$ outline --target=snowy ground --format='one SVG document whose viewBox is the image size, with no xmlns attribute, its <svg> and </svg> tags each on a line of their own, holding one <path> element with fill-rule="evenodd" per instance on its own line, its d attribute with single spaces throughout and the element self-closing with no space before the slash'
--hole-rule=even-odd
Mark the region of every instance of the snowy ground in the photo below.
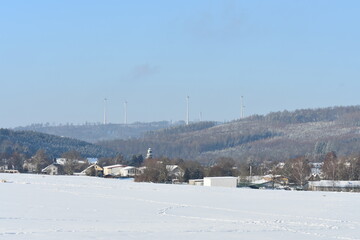
<svg viewBox="0 0 360 240">
<path fill-rule="evenodd" d="M 135 183 L 128 180 L 122 180 L 67 176 L 49 176 L 18 174 L 0 174 L 0 235 L 0 239 L 10 240 L 14 239 L 39 240 L 64 239 L 68 240 L 95 239 L 204 239 L 289 239 L 293 240 L 300 239 L 338 239 L 347 240 L 360 239 L 360 193 L 303 192 L 218 188 L 196 186 Z M 1 183 L 4 179 L 8 183 Z"/>
</svg>

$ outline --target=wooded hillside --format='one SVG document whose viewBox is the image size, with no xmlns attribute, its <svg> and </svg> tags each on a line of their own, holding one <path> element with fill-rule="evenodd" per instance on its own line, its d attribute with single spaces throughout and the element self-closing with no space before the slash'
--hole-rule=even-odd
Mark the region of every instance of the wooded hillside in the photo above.
<svg viewBox="0 0 360 240">
<path fill-rule="evenodd" d="M 138 154 L 145 154 L 147 148 L 152 147 L 155 156 L 164 156 L 172 158 L 194 159 L 205 163 L 210 163 L 220 157 L 230 157 L 238 161 L 256 161 L 273 160 L 280 161 L 304 155 L 315 160 L 324 156 L 327 152 L 334 151 L 340 156 L 347 155 L 360 152 L 360 106 L 352 106 L 350 107 L 336 107 L 317 109 L 305 109 L 291 112 L 287 111 L 272 113 L 262 116 L 257 115 L 228 123 L 218 125 L 213 122 L 203 122 L 191 124 L 187 126 L 180 126 L 158 131 L 153 131 L 138 139 L 107 141 L 101 142 L 100 145 L 120 151 L 125 155 Z"/>
<path fill-rule="evenodd" d="M 69 138 L 40 133 L 29 131 L 16 131 L 5 129 L 0 129 L 0 153 L 11 154 L 15 152 L 29 157 L 34 155 L 40 149 L 45 150 L 48 155 L 52 158 L 59 157 L 64 153 L 73 150 L 75 150 L 85 157 L 98 157 L 115 156 L 116 152 L 113 150 L 106 149 L 103 147 L 78 140 Z"/>
</svg>

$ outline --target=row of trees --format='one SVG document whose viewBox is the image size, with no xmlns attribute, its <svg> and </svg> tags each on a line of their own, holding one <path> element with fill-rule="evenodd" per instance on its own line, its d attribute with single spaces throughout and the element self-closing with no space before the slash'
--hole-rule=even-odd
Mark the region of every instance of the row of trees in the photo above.
<svg viewBox="0 0 360 240">
<path fill-rule="evenodd" d="M 234 159 L 230 158 L 219 158 L 216 163 L 212 166 L 205 166 L 196 161 L 185 161 L 181 159 L 158 158 L 154 159 L 145 159 L 143 166 L 145 167 L 143 174 L 136 177 L 135 181 L 152 182 L 159 182 L 157 183 L 171 182 L 175 178 L 181 182 L 186 182 L 190 179 L 201 179 L 204 177 L 229 176 L 234 176 L 249 175 L 249 165 L 244 163 L 238 164 Z M 183 172 L 183 176 L 172 176 L 166 166 L 170 165 L 177 165 Z M 253 174 L 258 174 L 262 171 L 264 171 L 263 167 L 258 166 L 253 168 L 254 170 Z"/>
<path fill-rule="evenodd" d="M 295 184 L 299 186 L 304 186 L 311 176 L 311 162 L 304 156 L 290 159 L 282 163 L 272 161 L 240 163 L 231 158 L 219 158 L 213 166 L 205 167 L 199 163 L 194 161 L 184 161 L 180 159 L 172 160 L 167 158 L 157 159 L 149 159 L 145 160 L 144 165 L 146 168 L 143 174 L 137 177 L 136 181 L 157 182 L 166 182 L 171 181 L 172 176 L 167 173 L 166 165 L 173 164 L 177 165 L 185 171 L 183 177 L 175 177 L 182 181 L 186 182 L 190 179 L 196 179 L 205 177 L 222 176 L 239 176 L 245 178 L 249 176 L 272 174 L 275 181 L 276 176 L 280 175 L 288 179 L 289 183 Z M 322 171 L 321 178 L 328 180 L 360 180 L 360 155 L 338 158 L 334 152 L 330 152 L 326 154 L 323 162 Z"/>
<path fill-rule="evenodd" d="M 181 159 L 157 158 L 159 159 L 145 159 L 143 165 L 145 167 L 143 173 L 140 175 L 136 176 L 135 181 L 142 182 L 153 182 L 162 183 L 171 182 L 175 178 L 181 182 L 186 182 L 190 179 L 197 179 L 205 177 L 205 168 L 199 162 L 193 161 L 185 161 Z M 169 171 L 166 166 L 170 165 L 177 165 L 183 172 L 183 174 L 175 175 L 171 175 Z"/>
<path fill-rule="evenodd" d="M 324 177 L 325 178 L 329 180 L 360 180 L 360 155 L 354 155 L 346 157 L 340 157 L 342 158 L 337 157 L 335 153 L 333 152 L 329 152 L 331 153 L 328 153 L 324 161 L 323 169 Z"/>
</svg>

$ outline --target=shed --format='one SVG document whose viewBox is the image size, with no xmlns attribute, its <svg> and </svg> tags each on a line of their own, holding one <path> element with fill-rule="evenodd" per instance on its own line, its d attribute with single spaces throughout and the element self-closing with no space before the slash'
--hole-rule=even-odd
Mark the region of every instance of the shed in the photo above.
<svg viewBox="0 0 360 240">
<path fill-rule="evenodd" d="M 202 186 L 204 185 L 204 179 L 190 179 L 189 181 L 189 185 L 193 185 Z"/>
<path fill-rule="evenodd" d="M 225 187 L 231 187 L 236 188 L 237 186 L 237 177 L 232 177 L 228 176 L 226 177 L 205 177 L 204 180 L 204 186 Z"/>
</svg>

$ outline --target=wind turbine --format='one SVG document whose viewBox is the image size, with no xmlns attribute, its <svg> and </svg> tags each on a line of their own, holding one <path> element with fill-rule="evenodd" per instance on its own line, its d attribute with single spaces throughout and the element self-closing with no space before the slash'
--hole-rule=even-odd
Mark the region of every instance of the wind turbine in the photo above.
<svg viewBox="0 0 360 240">
<path fill-rule="evenodd" d="M 244 99 L 243 98 L 245 97 L 241 96 L 241 113 L 240 117 L 241 119 L 244 118 L 244 107 L 245 109 L 244 103 Z"/>
<path fill-rule="evenodd" d="M 187 96 L 186 99 L 187 104 L 186 119 L 186 125 L 190 124 L 189 123 L 189 96 Z"/>
<path fill-rule="evenodd" d="M 124 123 L 126 126 L 127 122 L 127 103 L 128 103 L 125 99 L 124 106 Z"/>
<path fill-rule="evenodd" d="M 104 125 L 107 124 L 107 98 L 104 98 L 104 110 L 103 123 Z"/>
</svg>

